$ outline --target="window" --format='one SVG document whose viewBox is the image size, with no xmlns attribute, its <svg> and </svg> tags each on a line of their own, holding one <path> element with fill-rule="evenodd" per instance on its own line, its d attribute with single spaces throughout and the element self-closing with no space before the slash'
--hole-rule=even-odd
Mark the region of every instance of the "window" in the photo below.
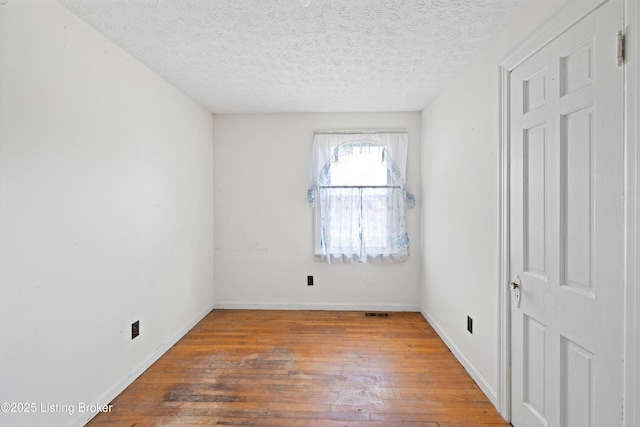
<svg viewBox="0 0 640 427">
<path fill-rule="evenodd" d="M 405 182 L 407 143 L 407 133 L 353 134 L 315 134 L 312 161 L 312 184 L 308 194 L 310 203 L 315 209 L 315 254 L 327 262 L 353 263 L 358 262 L 404 262 L 408 255 L 409 241 L 405 225 L 404 203 L 412 205 L 415 201 L 412 195 L 407 192 Z"/>
</svg>

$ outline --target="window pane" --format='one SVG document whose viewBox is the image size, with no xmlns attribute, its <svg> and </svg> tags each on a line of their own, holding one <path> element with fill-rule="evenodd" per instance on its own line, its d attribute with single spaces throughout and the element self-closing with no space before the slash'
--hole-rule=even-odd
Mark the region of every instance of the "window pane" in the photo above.
<svg viewBox="0 0 640 427">
<path fill-rule="evenodd" d="M 364 186 L 387 185 L 387 169 L 382 161 L 383 147 L 371 147 L 367 146 L 361 147 L 357 147 L 341 148 L 336 151 L 337 157 L 336 168 L 332 173 L 330 179 L 331 185 L 348 186 Z"/>
<path fill-rule="evenodd" d="M 366 252 L 382 254 L 388 253 L 388 241 L 389 224 L 387 218 L 389 199 L 391 193 L 390 189 L 383 188 L 379 189 L 362 189 L 362 245 L 366 248 Z"/>
<path fill-rule="evenodd" d="M 333 254 L 345 254 L 349 255 L 360 254 L 361 250 L 361 205 L 360 190 L 351 188 L 325 188 L 322 190 L 323 218 L 323 239 L 327 252 Z"/>
</svg>

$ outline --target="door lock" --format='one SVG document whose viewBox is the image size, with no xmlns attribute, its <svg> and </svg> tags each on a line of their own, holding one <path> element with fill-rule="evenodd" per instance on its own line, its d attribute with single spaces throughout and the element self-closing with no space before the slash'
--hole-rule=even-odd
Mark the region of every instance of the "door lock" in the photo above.
<svg viewBox="0 0 640 427">
<path fill-rule="evenodd" d="M 511 291 L 515 291 L 516 308 L 520 308 L 521 298 L 521 281 L 519 275 L 516 275 L 515 279 L 507 284 L 507 289 Z"/>
</svg>

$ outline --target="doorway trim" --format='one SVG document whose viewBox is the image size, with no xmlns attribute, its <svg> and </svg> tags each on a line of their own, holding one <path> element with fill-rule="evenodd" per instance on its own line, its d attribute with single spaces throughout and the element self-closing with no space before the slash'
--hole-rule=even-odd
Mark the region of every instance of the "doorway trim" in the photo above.
<svg viewBox="0 0 640 427">
<path fill-rule="evenodd" d="M 548 22 L 528 37 L 499 64 L 499 130 L 498 218 L 499 222 L 498 237 L 499 259 L 498 273 L 499 301 L 498 400 L 498 412 L 511 423 L 511 354 L 510 293 L 505 285 L 511 280 L 510 263 L 509 219 L 510 189 L 510 164 L 510 75 L 515 68 L 575 24 L 609 0 L 571 0 Z M 633 409 L 640 393 L 637 389 L 639 369 L 634 362 L 637 354 L 636 345 L 640 345 L 640 315 L 637 311 L 640 295 L 635 288 L 637 236 L 640 223 L 635 206 L 640 196 L 636 197 L 639 179 L 636 168 L 639 154 L 635 148 L 636 142 L 638 90 L 637 84 L 638 64 L 634 56 L 631 67 L 625 70 L 625 116 L 626 120 L 625 145 L 626 164 L 625 179 L 625 292 L 625 351 L 624 378 L 633 378 L 632 384 L 625 384 L 625 426 L 631 427 L 637 416 Z M 627 20 L 628 13 L 640 17 L 640 8 L 635 5 L 633 0 L 625 0 L 625 33 L 629 27 Z M 640 37 L 634 25 L 636 41 L 632 41 L 627 51 L 638 48 Z M 631 74 L 634 80 L 631 85 L 628 78 Z M 635 92 L 629 94 L 631 86 Z"/>
<path fill-rule="evenodd" d="M 625 354 L 624 371 L 625 375 L 624 396 L 625 401 L 624 414 L 624 427 L 632 427 L 640 425 L 640 359 L 640 299 L 640 269 L 640 168 L 640 147 L 637 142 L 640 135 L 640 64 L 638 53 L 640 48 L 640 6 L 636 0 L 625 0 L 626 61 L 625 80 L 625 162 L 625 228 L 626 232 L 625 253 Z"/>
</svg>

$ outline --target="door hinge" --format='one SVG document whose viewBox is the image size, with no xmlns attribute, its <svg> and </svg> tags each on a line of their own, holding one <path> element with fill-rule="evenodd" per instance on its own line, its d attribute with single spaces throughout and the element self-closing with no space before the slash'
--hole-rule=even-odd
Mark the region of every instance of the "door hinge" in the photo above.
<svg viewBox="0 0 640 427">
<path fill-rule="evenodd" d="M 622 66 L 624 64 L 625 60 L 625 36 L 624 31 L 620 30 L 618 31 L 617 32 L 617 64 L 618 66 Z"/>
</svg>

